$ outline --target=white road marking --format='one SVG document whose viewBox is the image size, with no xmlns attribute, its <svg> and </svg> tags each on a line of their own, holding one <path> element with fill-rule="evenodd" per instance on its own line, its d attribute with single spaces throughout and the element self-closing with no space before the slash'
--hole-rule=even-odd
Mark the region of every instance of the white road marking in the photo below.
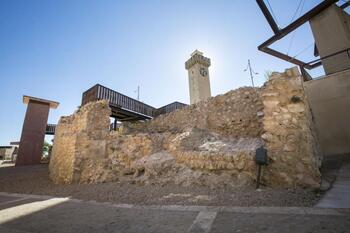
<svg viewBox="0 0 350 233">
<path fill-rule="evenodd" d="M 217 215 L 217 212 L 209 211 L 200 211 L 195 220 L 191 226 L 188 231 L 188 233 L 209 233 L 211 229 L 213 223 Z"/>
</svg>

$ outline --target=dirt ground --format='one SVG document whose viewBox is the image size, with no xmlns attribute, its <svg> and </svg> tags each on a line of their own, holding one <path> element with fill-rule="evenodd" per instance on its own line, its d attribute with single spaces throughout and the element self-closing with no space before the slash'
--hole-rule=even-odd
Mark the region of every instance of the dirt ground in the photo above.
<svg viewBox="0 0 350 233">
<path fill-rule="evenodd" d="M 48 178 L 48 165 L 36 165 L 19 167 L 9 166 L 0 166 L 0 192 L 50 195 L 54 196 L 69 197 L 86 200 L 94 200 L 102 202 L 109 202 L 148 205 L 163 205 L 167 204 L 188 205 L 251 206 L 312 206 L 318 202 L 320 194 L 314 191 L 306 189 L 272 189 L 263 187 L 261 190 L 256 190 L 255 187 L 210 189 L 209 187 L 198 186 L 184 187 L 173 184 L 161 185 L 146 185 L 136 184 L 129 181 L 95 184 L 54 185 Z"/>
</svg>

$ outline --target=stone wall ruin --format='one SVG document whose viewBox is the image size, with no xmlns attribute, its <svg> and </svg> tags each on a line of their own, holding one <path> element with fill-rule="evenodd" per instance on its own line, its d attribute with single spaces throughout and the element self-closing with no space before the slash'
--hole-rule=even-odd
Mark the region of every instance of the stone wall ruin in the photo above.
<svg viewBox="0 0 350 233">
<path fill-rule="evenodd" d="M 109 120 L 110 110 L 106 101 L 100 101 L 87 104 L 71 116 L 61 118 L 57 127 L 50 165 L 50 178 L 56 183 L 81 183 L 104 182 L 126 179 L 144 183 L 161 183 L 174 182 L 181 185 L 201 184 L 210 186 L 245 185 L 255 181 L 257 168 L 254 161 L 255 150 L 263 144 L 267 149 L 270 160 L 269 165 L 263 171 L 263 182 L 268 186 L 301 187 L 318 187 L 320 182 L 318 148 L 312 132 L 312 119 L 302 85 L 302 80 L 297 69 L 293 68 L 283 73 L 274 73 L 269 81 L 261 88 L 244 87 L 159 117 L 147 122 L 132 124 L 126 124 L 118 131 L 109 131 Z"/>
</svg>

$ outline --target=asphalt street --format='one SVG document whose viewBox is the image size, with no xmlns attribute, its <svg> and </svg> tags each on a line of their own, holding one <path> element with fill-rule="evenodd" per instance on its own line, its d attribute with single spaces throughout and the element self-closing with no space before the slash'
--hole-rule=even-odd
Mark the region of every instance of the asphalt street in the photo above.
<svg viewBox="0 0 350 233">
<path fill-rule="evenodd" d="M 60 198 L 48 196 L 0 193 L 0 233 L 34 233 L 49 232 L 56 233 L 60 232 L 65 233 L 116 232 L 120 233 L 191 232 L 201 233 L 238 232 L 325 232 L 350 232 L 350 209 L 345 209 L 287 207 L 236 207 L 180 206 L 172 205 L 150 206 L 144 206 L 124 204 L 102 203 L 91 201 L 85 201 L 67 198 Z"/>
</svg>

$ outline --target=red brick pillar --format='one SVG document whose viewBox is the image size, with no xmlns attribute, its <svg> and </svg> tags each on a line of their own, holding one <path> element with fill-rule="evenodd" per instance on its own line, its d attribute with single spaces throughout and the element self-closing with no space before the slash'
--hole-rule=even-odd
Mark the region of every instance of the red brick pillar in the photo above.
<svg viewBox="0 0 350 233">
<path fill-rule="evenodd" d="M 49 111 L 51 107 L 57 108 L 58 104 L 57 102 L 26 96 L 23 97 L 23 102 L 28 104 L 22 130 L 22 133 L 16 162 L 16 166 L 21 165 L 28 165 L 39 164 L 42 156 L 44 140 Z"/>
</svg>

